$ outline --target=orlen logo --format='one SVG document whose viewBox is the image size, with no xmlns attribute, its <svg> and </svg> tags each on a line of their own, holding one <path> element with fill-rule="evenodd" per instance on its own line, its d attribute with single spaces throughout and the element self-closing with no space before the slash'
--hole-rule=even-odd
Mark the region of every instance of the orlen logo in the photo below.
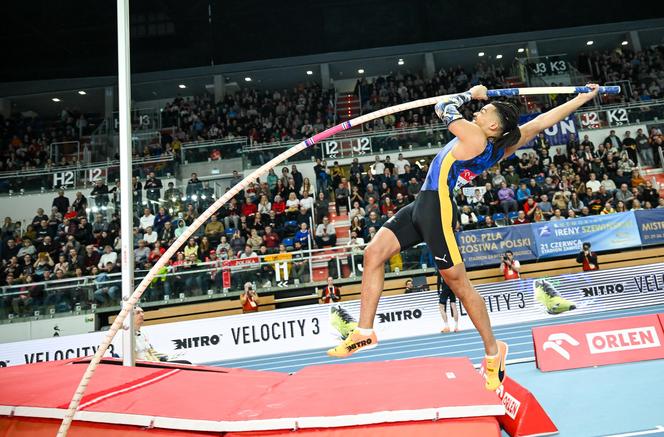
<svg viewBox="0 0 664 437">
<path fill-rule="evenodd" d="M 660 347 L 660 342 L 655 327 L 650 326 L 646 327 L 638 327 L 619 330 L 589 333 L 586 336 L 589 348 L 591 354 L 596 354 L 649 348 Z"/>
<path fill-rule="evenodd" d="M 576 339 L 565 333 L 555 333 L 549 335 L 548 339 L 543 344 L 542 348 L 545 350 L 551 349 L 559 354 L 568 361 L 570 358 L 570 353 L 563 347 L 563 343 L 567 343 L 572 346 L 577 347 L 580 343 Z"/>
<path fill-rule="evenodd" d="M 495 391 L 501 399 L 503 404 L 505 408 L 506 413 L 511 419 L 515 420 L 519 410 L 520 406 L 520 401 L 515 398 L 508 392 L 504 390 L 504 385 L 502 385 Z"/>
</svg>

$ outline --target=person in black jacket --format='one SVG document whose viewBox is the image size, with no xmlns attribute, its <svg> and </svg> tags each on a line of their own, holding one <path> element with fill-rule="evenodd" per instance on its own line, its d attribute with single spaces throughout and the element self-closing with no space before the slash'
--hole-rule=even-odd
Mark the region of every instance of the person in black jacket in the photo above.
<svg viewBox="0 0 664 437">
<path fill-rule="evenodd" d="M 158 201 L 161 195 L 161 190 L 163 186 L 161 180 L 156 177 L 154 172 L 150 172 L 144 186 L 146 192 L 146 196 L 148 200 L 148 205 L 153 212 L 156 212 Z"/>
<path fill-rule="evenodd" d="M 58 197 L 54 198 L 52 203 L 52 207 L 53 206 L 57 207 L 59 213 L 63 215 L 67 213 L 70 203 L 69 198 L 68 198 L 63 194 L 65 194 L 63 190 L 59 190 L 58 193 Z"/>
</svg>

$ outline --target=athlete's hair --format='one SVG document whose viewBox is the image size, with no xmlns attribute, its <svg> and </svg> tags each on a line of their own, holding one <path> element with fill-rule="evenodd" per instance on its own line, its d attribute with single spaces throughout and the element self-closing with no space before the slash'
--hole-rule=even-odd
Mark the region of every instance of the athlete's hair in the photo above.
<svg viewBox="0 0 664 437">
<path fill-rule="evenodd" d="M 501 126 L 503 133 L 495 139 L 495 145 L 501 148 L 506 148 L 515 144 L 521 139 L 521 133 L 518 124 L 519 111 L 517 106 L 510 102 L 494 101 L 492 103 L 496 109 L 501 121 Z"/>
</svg>

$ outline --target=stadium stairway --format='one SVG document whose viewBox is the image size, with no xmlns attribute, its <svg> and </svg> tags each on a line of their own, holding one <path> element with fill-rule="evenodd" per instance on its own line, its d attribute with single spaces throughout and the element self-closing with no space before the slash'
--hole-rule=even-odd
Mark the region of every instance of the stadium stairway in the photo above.
<svg viewBox="0 0 664 437">
<path fill-rule="evenodd" d="M 510 88 L 522 88 L 527 87 L 527 84 L 522 81 L 518 76 L 513 76 L 505 78 L 506 85 Z M 534 97 L 525 96 L 521 96 L 520 99 L 521 103 L 530 111 L 537 106 Z"/>
<path fill-rule="evenodd" d="M 344 246 L 348 243 L 349 239 L 350 222 L 348 218 L 347 206 L 340 206 L 340 215 L 336 216 L 336 211 L 335 202 L 329 203 L 328 216 L 330 223 L 334 226 L 337 239 L 337 246 Z M 321 255 L 315 258 L 312 265 L 313 273 L 312 281 L 325 281 L 330 274 L 330 270 L 329 261 L 331 260 L 335 263 L 334 258 L 337 251 L 333 249 L 329 249 L 318 253 Z M 351 274 L 352 270 L 344 256 L 339 261 L 341 269 L 341 273 L 343 277 L 347 277 Z M 331 276 L 336 277 L 336 275 Z"/>
<path fill-rule="evenodd" d="M 359 98 L 355 94 L 345 93 L 337 93 L 336 98 L 336 109 L 337 121 L 340 122 L 346 121 L 356 117 L 361 114 L 361 106 Z"/>
</svg>

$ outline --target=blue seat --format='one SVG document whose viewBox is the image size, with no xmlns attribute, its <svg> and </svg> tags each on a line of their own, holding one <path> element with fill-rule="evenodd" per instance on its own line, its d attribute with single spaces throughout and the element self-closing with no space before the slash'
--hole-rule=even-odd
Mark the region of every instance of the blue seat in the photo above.
<svg viewBox="0 0 664 437">
<path fill-rule="evenodd" d="M 484 223 L 485 219 L 485 216 L 483 215 L 478 215 L 477 218 L 479 224 Z"/>
<path fill-rule="evenodd" d="M 492 217 L 496 225 L 506 225 L 507 223 L 506 218 L 504 213 L 494 213 Z"/>
<path fill-rule="evenodd" d="M 518 212 L 516 211 L 512 211 L 508 213 L 508 217 L 511 223 L 512 222 L 518 217 Z"/>
<path fill-rule="evenodd" d="M 225 234 L 228 236 L 232 236 L 235 231 L 235 228 L 228 228 L 225 230 Z"/>
<path fill-rule="evenodd" d="M 286 227 L 292 227 L 297 228 L 299 227 L 297 221 L 295 220 L 288 220 L 290 221 L 286 221 L 285 224 Z"/>
<path fill-rule="evenodd" d="M 538 185 L 543 183 L 545 179 L 543 176 L 539 175 L 535 177 L 535 179 Z"/>
<path fill-rule="evenodd" d="M 282 243 L 287 247 L 293 247 L 294 245 L 294 239 L 292 238 L 286 238 L 282 240 Z"/>
</svg>

